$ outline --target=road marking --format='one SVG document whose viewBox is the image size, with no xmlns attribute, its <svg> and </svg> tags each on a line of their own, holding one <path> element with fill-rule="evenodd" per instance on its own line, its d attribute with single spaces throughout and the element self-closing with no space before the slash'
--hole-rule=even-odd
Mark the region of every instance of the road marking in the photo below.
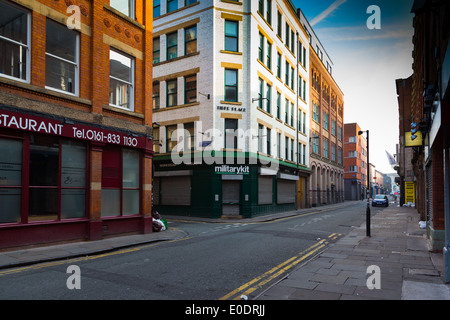
<svg viewBox="0 0 450 320">
<path fill-rule="evenodd" d="M 311 246 L 305 250 L 287 260 L 261 275 L 255 278 L 236 289 L 227 294 L 218 300 L 240 300 L 241 295 L 248 295 L 258 289 L 272 280 L 278 277 L 301 262 L 310 257 L 314 254 L 328 245 L 330 240 L 331 241 L 338 239 L 343 234 L 333 233 L 326 239 L 322 239 Z"/>
<path fill-rule="evenodd" d="M 87 261 L 106 257 L 133 252 L 139 251 L 143 249 L 159 245 L 165 243 L 171 243 L 190 239 L 193 237 L 188 237 L 184 238 L 171 240 L 164 242 L 157 242 L 132 248 L 122 249 L 101 254 L 95 254 L 88 256 L 66 260 L 62 260 L 47 262 L 40 263 L 28 266 L 9 269 L 0 272 L 0 276 L 5 275 L 18 273 L 29 270 L 36 270 L 44 268 L 62 265 L 67 264 L 71 264 L 82 261 Z"/>
</svg>

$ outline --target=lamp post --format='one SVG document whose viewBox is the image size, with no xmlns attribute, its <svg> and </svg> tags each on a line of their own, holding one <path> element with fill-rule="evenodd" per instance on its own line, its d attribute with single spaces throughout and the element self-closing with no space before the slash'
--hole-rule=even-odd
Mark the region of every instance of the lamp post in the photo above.
<svg viewBox="0 0 450 320">
<path fill-rule="evenodd" d="M 371 236 L 370 229 L 370 213 L 371 215 L 369 200 L 370 180 L 370 175 L 369 156 L 369 129 L 365 131 L 359 131 L 357 135 L 361 135 L 365 132 L 367 133 L 367 179 L 366 177 L 367 183 L 367 199 L 366 218 L 366 236 L 370 237 Z"/>
</svg>

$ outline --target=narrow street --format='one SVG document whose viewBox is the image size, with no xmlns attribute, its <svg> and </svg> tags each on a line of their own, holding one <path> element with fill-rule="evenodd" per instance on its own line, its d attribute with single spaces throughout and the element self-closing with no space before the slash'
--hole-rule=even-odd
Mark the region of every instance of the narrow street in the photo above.
<svg viewBox="0 0 450 320">
<path fill-rule="evenodd" d="M 302 216 L 290 217 L 269 222 L 249 223 L 244 220 L 240 223 L 214 223 L 190 222 L 182 219 L 170 221 L 169 228 L 178 228 L 188 233 L 189 237 L 176 241 L 160 242 L 117 253 L 106 254 L 86 259 L 80 259 L 49 263 L 39 268 L 18 270 L 14 273 L 0 273 L 0 299 L 105 299 L 196 300 L 239 299 L 242 294 L 251 299 L 257 296 L 272 284 L 346 234 L 364 222 L 366 201 L 352 203 L 342 208 L 334 208 L 320 212 L 315 211 Z M 81 288 L 77 290 L 69 290 L 66 283 L 70 275 L 66 271 L 69 265 L 77 265 L 80 269 Z M 371 208 L 373 214 L 384 208 Z"/>
</svg>

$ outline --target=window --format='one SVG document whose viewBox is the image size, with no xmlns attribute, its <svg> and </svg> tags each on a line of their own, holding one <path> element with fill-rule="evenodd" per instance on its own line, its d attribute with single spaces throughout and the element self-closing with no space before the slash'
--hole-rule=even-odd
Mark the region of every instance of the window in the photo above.
<svg viewBox="0 0 450 320">
<path fill-rule="evenodd" d="M 271 155 L 271 129 L 267 128 L 266 129 L 266 154 Z"/>
<path fill-rule="evenodd" d="M 153 109 L 159 109 L 160 107 L 160 82 L 158 81 L 154 81 L 153 84 L 152 96 L 153 104 Z"/>
<path fill-rule="evenodd" d="M 191 27 L 185 29 L 185 55 L 197 52 L 197 29 L 196 25 Z"/>
<path fill-rule="evenodd" d="M 266 20 L 269 25 L 271 25 L 272 11 L 271 13 L 272 9 L 272 0 L 267 0 L 267 5 Z"/>
<path fill-rule="evenodd" d="M 29 35 L 31 26 L 30 19 L 30 14 L 26 11 L 18 7 L 0 1 L 0 27 L 0 75 L 22 80 L 29 81 L 30 49 L 30 39 Z"/>
<path fill-rule="evenodd" d="M 281 157 L 281 133 L 277 132 L 277 155 L 280 159 Z"/>
<path fill-rule="evenodd" d="M 332 145 L 331 159 L 332 161 L 336 161 L 336 146 L 333 142 Z"/>
<path fill-rule="evenodd" d="M 134 4 L 134 0 L 110 0 L 110 6 L 116 9 L 127 16 L 133 19 L 135 18 L 135 14 L 134 9 L 135 11 Z"/>
<path fill-rule="evenodd" d="M 110 50 L 110 78 L 109 103 L 114 106 L 123 108 L 134 111 L 134 107 L 133 103 L 134 99 L 134 60 L 131 58 L 114 50 Z"/>
<path fill-rule="evenodd" d="M 325 112 L 323 114 L 323 128 L 328 131 L 329 129 L 329 114 Z"/>
<path fill-rule="evenodd" d="M 237 149 L 237 136 L 238 120 L 236 119 L 224 119 L 225 121 L 225 140 L 224 142 L 225 148 L 230 149 Z"/>
<path fill-rule="evenodd" d="M 263 105 L 263 91 L 264 83 L 263 79 L 259 78 L 259 83 L 258 100 L 258 106 L 261 110 L 263 108 L 262 103 Z"/>
<path fill-rule="evenodd" d="M 263 17 L 264 15 L 264 0 L 258 0 L 258 11 Z"/>
<path fill-rule="evenodd" d="M 264 133 L 264 129 L 263 125 L 259 124 L 258 127 L 258 150 L 259 152 L 263 152 L 263 147 Z"/>
<path fill-rule="evenodd" d="M 185 79 L 185 104 L 192 103 L 197 101 L 197 79 L 196 81 L 197 76 L 195 73 L 194 75 L 186 76 Z"/>
<path fill-rule="evenodd" d="M 285 99 L 285 123 L 288 123 L 289 105 L 289 100 L 287 99 Z"/>
<path fill-rule="evenodd" d="M 197 0 L 185 0 L 185 6 L 187 6 L 195 3 L 199 1 Z"/>
<path fill-rule="evenodd" d="M 277 13 L 277 34 L 281 40 L 282 37 L 282 15 L 278 10 Z"/>
<path fill-rule="evenodd" d="M 153 18 L 156 18 L 160 16 L 161 14 L 161 0 L 153 0 Z"/>
<path fill-rule="evenodd" d="M 81 218 L 85 216 L 86 178 L 86 145 L 80 142 L 69 140 L 61 140 L 57 137 L 48 135 L 30 135 L 29 164 L 29 188 L 28 211 L 28 221 L 55 220 L 69 218 Z"/>
<path fill-rule="evenodd" d="M 258 53 L 258 57 L 259 61 L 263 62 L 264 60 L 264 37 L 260 32 L 259 35 L 259 42 Z"/>
<path fill-rule="evenodd" d="M 277 52 L 277 74 L 276 74 L 279 79 L 281 79 L 281 58 L 282 58 L 281 54 Z"/>
<path fill-rule="evenodd" d="M 267 39 L 267 48 L 266 61 L 266 65 L 268 69 L 271 69 L 271 57 L 272 45 Z"/>
<path fill-rule="evenodd" d="M 74 94 L 78 94 L 78 32 L 71 30 L 65 26 L 47 19 L 46 26 L 46 47 L 45 80 L 46 87 L 47 87 Z"/>
<path fill-rule="evenodd" d="M 294 126 L 294 105 L 291 101 L 290 114 L 290 125 L 293 126 Z"/>
<path fill-rule="evenodd" d="M 238 52 L 238 21 L 225 20 L 225 50 L 227 51 Z"/>
<path fill-rule="evenodd" d="M 276 117 L 279 119 L 281 119 L 281 95 L 277 90 L 277 110 Z"/>
<path fill-rule="evenodd" d="M 153 64 L 155 64 L 160 62 L 160 37 L 153 39 Z"/>
<path fill-rule="evenodd" d="M 2 204 L 0 207 L 0 223 L 20 222 L 21 218 L 22 177 L 22 140 L 17 140 L 0 138 L 0 175 L 2 183 L 0 185 L 0 203 Z"/>
<path fill-rule="evenodd" d="M 329 152 L 328 154 L 329 148 L 329 144 L 327 139 L 324 139 L 323 146 L 323 157 L 328 158 L 329 158 Z"/>
<path fill-rule="evenodd" d="M 320 139 L 317 133 L 313 132 L 312 133 L 312 152 L 319 155 L 320 153 Z"/>
<path fill-rule="evenodd" d="M 289 71 L 290 65 L 288 61 L 286 61 L 285 64 L 285 84 L 288 85 L 289 85 Z"/>
<path fill-rule="evenodd" d="M 160 132 L 159 127 L 155 127 L 154 129 L 153 127 L 153 133 L 152 131 L 153 137 L 153 150 L 155 153 L 159 153 L 160 151 L 160 145 L 161 147 L 160 140 Z"/>
<path fill-rule="evenodd" d="M 184 151 L 191 151 L 195 149 L 195 128 L 194 123 L 185 123 L 184 126 Z"/>
<path fill-rule="evenodd" d="M 166 82 L 167 86 L 167 97 L 166 102 L 167 100 L 167 105 L 165 106 L 170 107 L 175 106 L 178 104 L 177 99 L 177 91 L 178 93 L 177 86 L 177 79 L 172 79 L 174 80 L 169 80 Z"/>
<path fill-rule="evenodd" d="M 285 137 L 285 159 L 288 160 L 289 160 L 289 138 L 287 137 Z"/>
<path fill-rule="evenodd" d="M 291 83 L 290 82 L 290 87 L 293 91 L 295 88 L 294 84 L 295 78 L 295 70 L 291 65 L 291 75 L 290 79 Z"/>
<path fill-rule="evenodd" d="M 313 112 L 312 116 L 313 120 L 319 123 L 320 119 L 319 114 L 320 116 L 320 109 L 319 105 L 314 102 L 313 103 Z"/>
<path fill-rule="evenodd" d="M 238 71 L 234 69 L 225 69 L 225 101 L 236 102 L 238 101 L 238 92 L 237 94 L 238 78 L 237 80 Z"/>
<path fill-rule="evenodd" d="M 177 144 L 178 140 L 177 135 L 176 137 L 177 129 L 177 125 L 173 125 L 169 126 L 166 126 L 166 152 L 171 152 Z"/>
<path fill-rule="evenodd" d="M 109 216 L 116 216 L 135 215 L 140 213 L 140 207 L 139 203 L 140 193 L 140 155 L 138 151 L 126 149 L 121 149 L 106 147 L 103 151 L 102 163 L 103 169 L 102 171 L 101 212 L 102 217 Z"/>
<path fill-rule="evenodd" d="M 334 136 L 336 136 L 336 121 L 333 119 L 332 118 L 331 125 L 331 134 Z"/>
<path fill-rule="evenodd" d="M 271 92 L 272 88 L 267 82 L 266 85 L 266 110 L 270 115 L 271 111 Z"/>
<path fill-rule="evenodd" d="M 167 0 L 167 11 L 168 13 L 174 11 L 178 9 L 178 0 Z"/>
<path fill-rule="evenodd" d="M 178 38 L 177 32 L 173 32 L 173 33 L 167 35 L 167 60 L 169 60 L 177 58 L 178 48 L 177 43 L 178 41 L 177 36 Z"/>
<path fill-rule="evenodd" d="M 290 32 L 290 27 L 288 23 L 286 23 L 285 26 L 285 44 L 288 49 L 290 47 L 289 42 L 290 44 L 289 38 L 290 40 L 289 36 Z"/>
</svg>

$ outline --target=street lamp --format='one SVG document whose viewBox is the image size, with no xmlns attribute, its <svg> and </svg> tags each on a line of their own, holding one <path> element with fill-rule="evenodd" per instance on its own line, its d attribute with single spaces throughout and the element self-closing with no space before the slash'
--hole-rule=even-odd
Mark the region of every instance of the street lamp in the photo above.
<svg viewBox="0 0 450 320">
<path fill-rule="evenodd" d="M 369 179 L 370 175 L 369 156 L 369 130 L 365 130 L 367 131 L 359 131 L 357 135 L 361 135 L 365 132 L 367 133 L 367 179 L 366 177 L 367 183 L 367 191 L 371 190 L 370 189 L 370 181 Z M 366 236 L 370 237 L 371 236 L 370 231 L 370 213 L 371 215 L 369 200 L 369 192 L 367 192 L 367 199 L 366 218 Z"/>
</svg>

